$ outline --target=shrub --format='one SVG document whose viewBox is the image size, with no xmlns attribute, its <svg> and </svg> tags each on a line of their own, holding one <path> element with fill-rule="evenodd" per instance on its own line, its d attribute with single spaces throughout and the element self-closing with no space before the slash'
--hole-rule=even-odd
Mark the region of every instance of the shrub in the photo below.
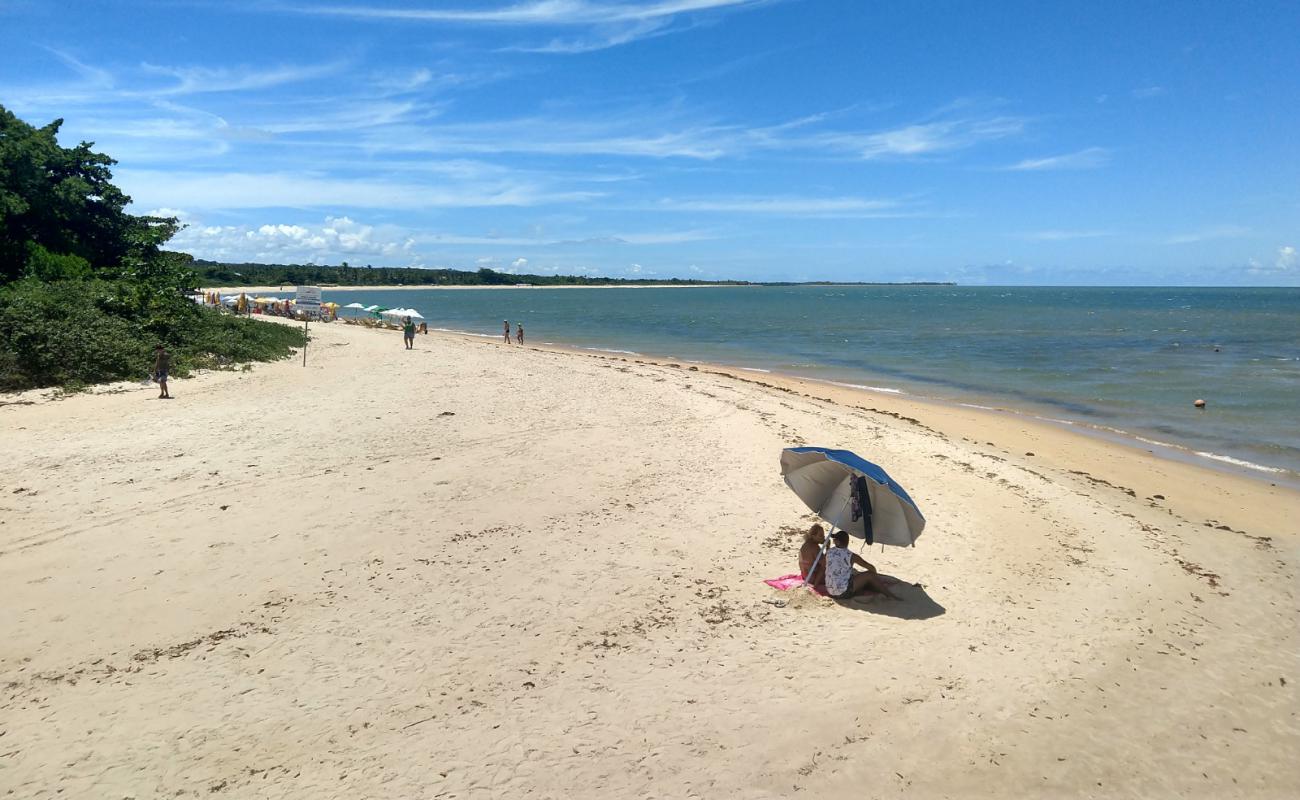
<svg viewBox="0 0 1300 800">
<path fill-rule="evenodd" d="M 94 280 L 44 282 L 28 278 L 0 288 L 0 392 L 54 386 L 68 387 L 117 380 L 142 378 L 152 369 L 152 347 L 161 341 L 172 353 L 173 374 L 182 377 L 195 367 L 221 367 L 244 361 L 282 359 L 304 343 L 301 329 L 235 318 L 195 305 L 181 297 L 166 299 L 131 282 Z"/>
</svg>

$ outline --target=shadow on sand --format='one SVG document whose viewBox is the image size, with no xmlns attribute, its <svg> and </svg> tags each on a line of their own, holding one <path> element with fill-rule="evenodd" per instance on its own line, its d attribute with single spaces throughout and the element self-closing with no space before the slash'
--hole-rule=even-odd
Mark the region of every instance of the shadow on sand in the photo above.
<svg viewBox="0 0 1300 800">
<path fill-rule="evenodd" d="M 924 588 L 917 584 L 912 584 L 892 576 L 881 573 L 880 577 L 888 585 L 890 590 L 901 599 L 896 601 L 878 593 L 870 593 L 846 600 L 834 600 L 837 604 L 848 609 L 897 618 L 919 620 L 930 619 L 944 614 L 947 610 L 928 595 Z"/>
</svg>

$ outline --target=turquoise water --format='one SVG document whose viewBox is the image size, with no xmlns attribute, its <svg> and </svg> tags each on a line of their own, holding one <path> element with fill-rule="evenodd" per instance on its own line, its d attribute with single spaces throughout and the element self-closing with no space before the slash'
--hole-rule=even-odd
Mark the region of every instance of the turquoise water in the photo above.
<svg viewBox="0 0 1300 800">
<path fill-rule="evenodd" d="M 804 286 L 696 288 L 684 289 L 326 290 L 327 300 L 418 308 L 432 327 L 499 336 L 502 319 L 524 323 L 528 340 L 729 364 L 978 405 L 997 406 L 1173 445 L 1212 460 L 1294 480 L 1300 469 L 1300 289 Z M 1207 400 L 1205 411 L 1192 408 L 1196 398 Z"/>
</svg>

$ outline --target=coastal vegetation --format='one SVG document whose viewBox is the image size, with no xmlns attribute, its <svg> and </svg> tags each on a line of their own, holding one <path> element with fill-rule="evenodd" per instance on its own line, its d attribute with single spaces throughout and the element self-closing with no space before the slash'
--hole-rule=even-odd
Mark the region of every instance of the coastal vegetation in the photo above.
<svg viewBox="0 0 1300 800">
<path fill-rule="evenodd" d="M 572 286 L 723 285 L 728 286 L 855 285 L 955 285 L 949 282 L 835 282 L 825 281 L 803 282 L 758 282 L 735 280 L 701 280 L 676 278 L 620 278 L 578 275 L 552 275 L 505 273 L 486 268 L 473 270 L 354 266 L 345 261 L 339 266 L 307 264 L 226 263 L 196 259 L 192 266 L 203 285 L 235 287 L 239 286 L 314 285 L 347 286 L 512 286 L 524 284 L 532 286 Z"/>
<path fill-rule="evenodd" d="M 204 285 L 244 286 L 296 285 L 383 286 L 399 285 L 412 286 L 509 286 L 524 284 L 537 286 L 674 285 L 748 285 L 746 281 L 707 281 L 676 278 L 656 279 L 634 279 L 601 277 L 504 273 L 487 268 L 469 270 L 354 266 L 344 263 L 338 266 L 306 264 L 259 264 L 253 263 L 231 264 L 196 259 L 193 266 Z"/>
<path fill-rule="evenodd" d="M 143 377 L 149 370 L 151 349 L 160 342 L 172 350 L 172 372 L 184 376 L 190 369 L 285 357 L 304 340 L 298 329 L 225 316 L 192 303 L 186 295 L 197 283 L 190 256 L 161 249 L 179 228 L 175 218 L 133 215 L 124 211 L 131 199 L 111 182 L 113 159 L 86 142 L 67 149 L 56 141 L 62 119 L 36 129 L 0 105 L 0 392 L 54 386 L 72 388 L 96 382 Z"/>
</svg>

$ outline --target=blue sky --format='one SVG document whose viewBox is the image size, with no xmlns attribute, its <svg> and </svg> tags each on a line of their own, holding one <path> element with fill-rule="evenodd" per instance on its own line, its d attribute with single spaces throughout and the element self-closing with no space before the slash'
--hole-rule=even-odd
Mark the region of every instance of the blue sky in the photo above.
<svg viewBox="0 0 1300 800">
<path fill-rule="evenodd" d="M 1300 7 L 1293 2 L 873 2 L 869 0 L 485 0 L 85 1 L 0 0 L 0 102 L 34 125 L 62 116 L 64 145 L 86 138 L 119 160 L 116 181 L 135 198 L 135 211 L 177 214 L 188 224 L 172 246 L 220 260 L 407 265 L 629 276 L 801 280 L 954 280 L 967 284 L 1300 284 Z"/>
</svg>

